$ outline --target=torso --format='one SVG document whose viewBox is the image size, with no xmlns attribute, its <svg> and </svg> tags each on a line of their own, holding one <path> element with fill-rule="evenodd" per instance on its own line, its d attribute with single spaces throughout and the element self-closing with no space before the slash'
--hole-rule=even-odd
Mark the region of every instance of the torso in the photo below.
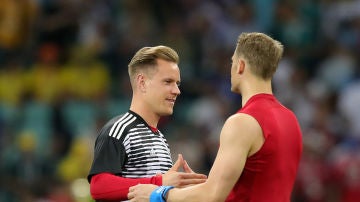
<svg viewBox="0 0 360 202">
<path fill-rule="evenodd" d="M 297 120 L 293 113 L 278 102 L 273 95 L 267 94 L 259 94 L 250 98 L 244 107 L 237 112 L 240 113 L 245 113 L 255 118 L 262 129 L 263 133 L 264 142 L 257 152 L 247 158 L 243 172 L 231 192 L 226 201 L 232 201 L 236 202 L 247 201 L 272 201 L 281 202 L 290 201 L 290 197 L 300 159 L 302 148 L 301 131 Z"/>
</svg>

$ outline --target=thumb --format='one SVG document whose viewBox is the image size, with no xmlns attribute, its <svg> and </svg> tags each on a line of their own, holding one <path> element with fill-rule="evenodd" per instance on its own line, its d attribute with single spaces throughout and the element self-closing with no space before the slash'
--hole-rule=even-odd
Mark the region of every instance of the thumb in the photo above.
<svg viewBox="0 0 360 202">
<path fill-rule="evenodd" d="M 172 171 L 178 171 L 180 167 L 184 164 L 184 162 L 183 158 L 181 154 L 178 154 L 178 158 L 176 162 L 175 163 L 172 168 L 169 169 Z"/>
<path fill-rule="evenodd" d="M 193 173 L 195 172 L 191 169 L 186 160 L 184 160 L 183 168 L 186 173 Z"/>
</svg>

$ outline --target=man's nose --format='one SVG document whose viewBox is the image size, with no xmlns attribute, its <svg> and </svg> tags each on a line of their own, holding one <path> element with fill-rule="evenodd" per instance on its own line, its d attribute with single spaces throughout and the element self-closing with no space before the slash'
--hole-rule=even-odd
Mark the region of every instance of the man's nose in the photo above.
<svg viewBox="0 0 360 202">
<path fill-rule="evenodd" d="M 173 89 L 173 93 L 178 95 L 182 94 L 181 93 L 179 86 L 176 84 Z"/>
</svg>

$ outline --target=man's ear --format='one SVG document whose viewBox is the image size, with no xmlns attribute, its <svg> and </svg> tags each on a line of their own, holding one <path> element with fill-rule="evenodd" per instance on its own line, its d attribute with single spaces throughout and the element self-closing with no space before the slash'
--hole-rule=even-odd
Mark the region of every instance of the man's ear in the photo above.
<svg viewBox="0 0 360 202">
<path fill-rule="evenodd" d="M 245 70 L 245 65 L 246 65 L 244 60 L 240 59 L 238 60 L 237 73 L 239 74 L 243 74 Z"/>
<path fill-rule="evenodd" d="M 146 81 L 145 81 L 146 79 L 144 75 L 142 74 L 138 74 L 136 77 L 136 83 L 140 92 L 146 92 L 146 84 L 145 86 Z"/>
</svg>

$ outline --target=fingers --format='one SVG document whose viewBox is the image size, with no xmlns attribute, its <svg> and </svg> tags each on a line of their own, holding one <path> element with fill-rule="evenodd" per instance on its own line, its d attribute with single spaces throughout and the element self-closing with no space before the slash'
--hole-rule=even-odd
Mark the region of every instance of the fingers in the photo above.
<svg viewBox="0 0 360 202">
<path fill-rule="evenodd" d="M 193 185 L 203 183 L 206 181 L 207 177 L 206 175 L 194 173 L 181 173 L 179 176 L 179 180 L 176 187 L 181 188 L 186 187 L 190 185 Z"/>
<path fill-rule="evenodd" d="M 141 190 L 141 187 L 144 185 L 142 184 L 138 184 L 129 188 L 129 191 L 127 195 L 128 199 L 133 199 L 134 197 L 135 199 L 136 193 L 138 189 Z"/>
<path fill-rule="evenodd" d="M 131 199 L 135 197 L 135 194 L 134 194 L 136 190 L 140 185 L 141 187 L 141 184 L 138 184 L 136 185 L 129 188 L 128 196 L 127 194 L 128 199 Z"/>
<path fill-rule="evenodd" d="M 134 198 L 133 192 L 129 192 L 127 195 L 127 198 L 130 199 Z"/>
<path fill-rule="evenodd" d="M 127 195 L 127 197 L 130 201 L 145 202 L 149 201 L 150 196 L 152 192 L 156 189 L 157 186 L 156 185 L 148 184 L 139 184 L 129 188 L 129 192 Z"/>
<path fill-rule="evenodd" d="M 138 185 L 134 186 L 133 186 L 129 188 L 129 191 L 127 195 L 128 199 L 130 199 L 134 198 L 134 192 L 136 188 L 134 188 Z"/>
<path fill-rule="evenodd" d="M 189 173 L 193 173 L 195 172 L 191 169 L 186 160 L 184 160 L 183 168 L 184 172 Z"/>
<path fill-rule="evenodd" d="M 181 180 L 181 181 L 177 187 L 180 188 L 182 188 L 198 184 L 204 183 L 207 180 L 205 179 L 185 179 Z"/>
<path fill-rule="evenodd" d="M 182 154 L 178 154 L 178 158 L 176 162 L 175 163 L 172 168 L 169 169 L 172 171 L 178 171 L 183 164 L 184 164 L 184 160 Z"/>
<path fill-rule="evenodd" d="M 194 172 L 192 173 L 181 173 L 180 176 L 182 179 L 207 179 L 207 176 L 203 174 L 194 173 Z"/>
<path fill-rule="evenodd" d="M 178 154 L 178 159 L 182 160 L 180 161 L 183 162 L 184 160 L 182 154 Z"/>
<path fill-rule="evenodd" d="M 139 186 L 137 185 L 133 186 L 132 185 L 129 189 L 129 192 L 133 192 L 136 188 L 136 186 Z"/>
</svg>

